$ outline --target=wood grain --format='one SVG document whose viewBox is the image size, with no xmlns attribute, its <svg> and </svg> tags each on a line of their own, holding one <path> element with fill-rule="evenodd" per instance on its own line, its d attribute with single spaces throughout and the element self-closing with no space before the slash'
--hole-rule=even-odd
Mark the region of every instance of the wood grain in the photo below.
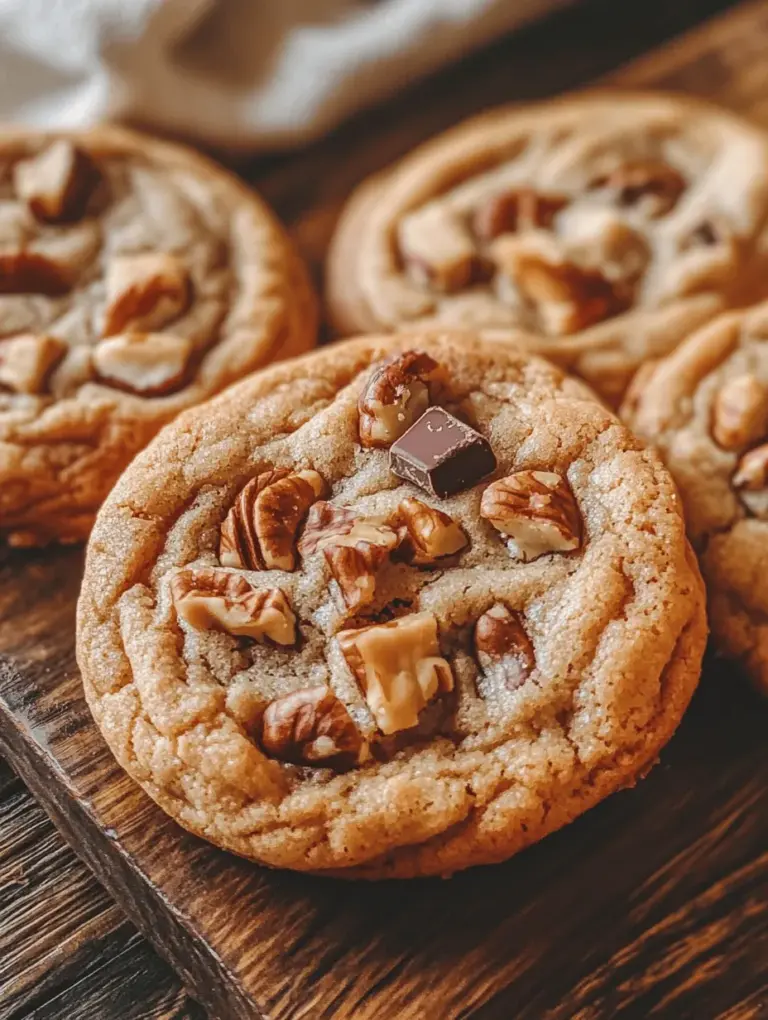
<svg viewBox="0 0 768 1020">
<path fill-rule="evenodd" d="M 157 957 L 87 869 L 61 839 L 51 822 L 7 765 L 0 760 L 0 1020 L 44 1017 L 48 1020 L 71 1020 L 75 1017 L 162 1020 L 202 1020 L 202 1010 L 188 998 L 175 975 Z"/>
<path fill-rule="evenodd" d="M 751 1020 L 768 1015 L 768 711 L 730 668 L 711 663 L 688 716 L 657 769 L 636 790 L 616 796 L 570 827 L 504 866 L 467 873 L 452 880 L 365 886 L 260 870 L 208 847 L 172 825 L 116 767 L 85 711 L 73 655 L 71 625 L 82 560 L 77 550 L 24 554 L 5 550 L 0 558 L 0 746 L 79 853 L 215 1016 L 226 1018 L 397 1020 L 550 1020 L 632 1018 Z M 620 59 L 714 4 L 648 2 L 635 7 L 603 1 L 589 3 L 414 88 L 408 95 L 365 115 L 302 155 L 240 166 L 292 224 L 306 254 L 318 267 L 340 203 L 353 183 L 452 121 L 497 101 L 543 95 L 606 72 Z M 0 1019 L 130 1016 L 130 998 L 142 993 L 141 967 L 160 965 L 150 956 L 137 963 L 135 935 L 86 877 L 57 892 L 52 869 L 50 896 L 66 916 L 45 935 L 27 973 L 13 962 L 18 943 L 0 945 L 0 961 L 14 981 L 10 1013 L 0 992 Z M 711 96 L 768 123 L 768 73 L 761 58 L 768 44 L 768 1 L 743 8 L 618 76 L 632 86 L 658 84 Z M 105 942 L 105 958 L 87 982 L 68 983 L 77 971 L 77 952 L 61 952 L 72 964 L 50 997 L 45 986 L 46 961 L 82 931 L 85 944 Z M 31 818 L 8 825 L 8 832 L 30 829 L 41 875 L 58 849 Z M 192 1016 L 177 987 L 169 986 L 145 1016 Z M 12 873 L 6 903 L 24 913 L 24 874 Z M 106 966 L 107 953 L 138 968 Z M 0 791 L 19 788 L 0 770 Z M 21 836 L 9 836 L 10 861 Z"/>
</svg>

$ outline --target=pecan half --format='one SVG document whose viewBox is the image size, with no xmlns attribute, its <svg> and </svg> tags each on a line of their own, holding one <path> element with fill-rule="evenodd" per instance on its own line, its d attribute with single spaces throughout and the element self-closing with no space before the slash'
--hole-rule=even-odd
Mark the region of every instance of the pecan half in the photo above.
<svg viewBox="0 0 768 1020">
<path fill-rule="evenodd" d="M 768 388 L 751 374 L 741 374 L 726 381 L 716 394 L 713 407 L 712 424 L 712 434 L 718 445 L 728 450 L 735 450 L 765 438 L 768 431 Z"/>
<path fill-rule="evenodd" d="M 93 351 L 93 365 L 101 381 L 142 396 L 160 396 L 179 388 L 185 380 L 188 363 L 193 351 L 192 343 L 188 339 L 165 333 L 128 333 L 115 336 L 101 342 Z"/>
<path fill-rule="evenodd" d="M 489 241 L 504 233 L 523 231 L 538 228 L 550 228 L 556 215 L 568 204 L 569 200 L 566 196 L 557 194 L 542 194 L 528 187 L 521 188 L 495 194 L 487 199 L 478 207 L 473 218 L 473 233 L 482 240 Z"/>
<path fill-rule="evenodd" d="M 35 218 L 42 222 L 51 223 L 71 222 L 82 217 L 91 195 L 99 180 L 99 172 L 90 157 L 81 149 L 66 139 L 58 139 L 32 159 L 19 162 L 14 168 L 14 186 L 16 194 L 27 206 Z"/>
<path fill-rule="evenodd" d="M 299 550 L 303 558 L 321 550 L 341 592 L 346 608 L 352 613 L 373 602 L 375 596 L 376 575 L 400 540 L 395 530 L 382 517 L 358 517 L 349 509 L 337 507 L 325 501 L 314 503 L 310 511 L 304 533 L 299 543 Z"/>
<path fill-rule="evenodd" d="M 296 618 L 284 593 L 278 588 L 257 590 L 241 575 L 212 567 L 184 568 L 173 577 L 171 584 L 171 592 L 178 615 L 196 630 L 221 630 L 236 636 L 248 637 L 260 642 L 267 638 L 281 646 L 293 646 L 296 642 Z"/>
<path fill-rule="evenodd" d="M 144 253 L 115 257 L 107 269 L 107 304 L 104 334 L 110 336 L 123 332 L 130 327 L 131 331 L 150 332 L 161 328 L 180 316 L 188 307 L 191 297 L 190 281 L 186 269 L 176 256 L 165 253 Z"/>
<path fill-rule="evenodd" d="M 417 564 L 430 564 L 441 558 L 455 554 L 468 545 L 467 536 L 458 524 L 447 514 L 413 497 L 408 497 L 400 503 L 398 509 L 399 516 L 403 523 L 402 547 L 406 550 L 411 560 Z"/>
<path fill-rule="evenodd" d="M 295 537 L 311 506 L 326 490 L 326 483 L 317 471 L 311 470 L 293 472 L 288 469 L 275 469 L 260 474 L 242 489 L 221 527 L 219 558 L 223 565 L 254 570 L 275 569 L 294 571 L 296 566 Z"/>
<path fill-rule="evenodd" d="M 547 553 L 568 551 L 579 547 L 581 540 L 581 517 L 574 495 L 566 479 L 556 472 L 527 470 L 518 472 L 490 484 L 482 495 L 480 514 L 503 534 L 509 536 L 508 548 L 513 555 L 527 562 Z"/>
<path fill-rule="evenodd" d="M 429 382 L 440 368 L 431 356 L 423 352 L 407 351 L 389 360 L 373 371 L 359 399 L 359 433 L 361 445 L 365 447 L 385 447 L 390 445 L 402 435 L 426 410 L 430 403 Z"/>
<path fill-rule="evenodd" d="M 341 769 L 350 767 L 359 761 L 364 745 L 361 735 L 344 705 L 329 687 L 321 685 L 297 691 L 276 699 L 268 705 L 262 721 L 261 744 L 265 752 L 273 758 L 296 764 Z"/>
<path fill-rule="evenodd" d="M 451 691 L 454 685 L 450 664 L 440 655 L 437 620 L 433 614 L 425 612 L 405 616 L 384 624 L 339 632 L 337 639 L 347 664 L 358 683 L 380 731 L 389 734 L 416 726 L 422 709 L 439 693 Z"/>
<path fill-rule="evenodd" d="M 608 174 L 594 180 L 591 184 L 592 189 L 607 189 L 617 203 L 623 206 L 640 206 L 649 217 L 656 218 L 665 215 L 673 209 L 686 187 L 686 181 L 678 170 L 659 160 L 646 159 L 623 164 Z"/>
<path fill-rule="evenodd" d="M 44 391 L 46 381 L 52 369 L 64 356 L 68 348 L 64 342 L 54 337 L 29 334 L 23 335 L 0 341 L 0 385 L 5 386 L 18 393 L 29 394 L 38 394 Z"/>
<path fill-rule="evenodd" d="M 72 275 L 64 264 L 40 252 L 35 252 L 24 249 L 16 249 L 9 251 L 0 251 L 0 294 L 40 294 L 53 297 L 60 296 L 69 292 L 72 286 Z"/>
<path fill-rule="evenodd" d="M 490 677 L 499 677 L 508 689 L 513 690 L 521 686 L 528 678 L 536 667 L 535 653 L 520 614 L 512 611 L 502 604 L 496 604 L 479 618 L 475 627 L 474 640 L 477 659 L 484 673 Z"/>
</svg>

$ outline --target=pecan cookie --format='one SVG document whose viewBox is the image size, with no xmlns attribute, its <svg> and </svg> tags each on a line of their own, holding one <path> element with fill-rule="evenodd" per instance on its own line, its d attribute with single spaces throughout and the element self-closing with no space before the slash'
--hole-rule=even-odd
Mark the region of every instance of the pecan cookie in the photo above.
<svg viewBox="0 0 768 1020">
<path fill-rule="evenodd" d="M 628 395 L 622 412 L 639 435 L 656 445 L 678 484 L 684 504 L 689 535 L 699 557 L 707 589 L 713 637 L 723 653 L 740 661 L 756 685 L 768 694 L 768 303 L 747 311 L 727 313 L 694 334 L 674 352 L 643 374 Z"/>
<path fill-rule="evenodd" d="M 233 177 L 192 151 L 124 131 L 104 128 L 89 133 L 58 135 L 5 131 L 0 136 L 0 531 L 17 545 L 85 539 L 99 504 L 130 459 L 172 417 L 258 367 L 313 347 L 316 328 L 315 302 L 305 272 L 282 229 L 259 199 Z"/>
<path fill-rule="evenodd" d="M 731 114 L 686 98 L 639 94 L 605 93 L 494 111 L 447 132 L 362 186 L 343 214 L 330 254 L 327 292 L 331 313 L 341 334 L 403 327 L 415 323 L 516 333 L 516 338 L 582 376 L 609 402 L 616 405 L 635 369 L 648 358 L 662 355 L 715 313 L 768 295 L 768 247 L 765 226 L 768 215 L 768 137 Z"/>
<path fill-rule="evenodd" d="M 170 425 L 130 466 L 101 510 L 92 536 L 79 608 L 78 657 L 91 710 L 120 764 L 182 825 L 225 848 L 273 866 L 369 877 L 447 874 L 470 865 L 501 860 L 562 825 L 645 772 L 675 729 L 697 683 L 706 631 L 703 590 L 672 480 L 655 453 L 642 450 L 624 426 L 577 382 L 543 361 L 467 334 L 425 333 L 351 341 L 258 374 Z"/>
</svg>

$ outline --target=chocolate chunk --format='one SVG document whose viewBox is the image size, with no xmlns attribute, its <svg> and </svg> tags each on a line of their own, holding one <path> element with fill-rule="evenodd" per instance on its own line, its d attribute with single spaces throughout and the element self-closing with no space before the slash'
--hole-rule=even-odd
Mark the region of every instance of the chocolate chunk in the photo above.
<svg viewBox="0 0 768 1020">
<path fill-rule="evenodd" d="M 444 497 L 471 487 L 481 479 L 495 470 L 497 462 L 489 443 L 476 431 L 451 415 L 441 407 L 432 406 L 390 447 L 390 468 L 394 474 L 438 497 Z"/>
</svg>

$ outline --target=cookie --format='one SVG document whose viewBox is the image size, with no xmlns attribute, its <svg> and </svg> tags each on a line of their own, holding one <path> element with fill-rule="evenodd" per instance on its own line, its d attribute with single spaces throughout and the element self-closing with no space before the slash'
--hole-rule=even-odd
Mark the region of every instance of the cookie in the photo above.
<svg viewBox="0 0 768 1020">
<path fill-rule="evenodd" d="M 665 355 L 695 328 L 721 311 L 768 296 L 768 137 L 731 114 L 689 98 L 614 92 L 590 94 L 531 106 L 502 108 L 465 123 L 417 149 L 389 171 L 364 183 L 343 212 L 330 253 L 327 304 L 341 334 L 419 326 L 483 329 L 491 337 L 510 335 L 584 378 L 615 407 L 637 367 L 649 358 Z"/>
<path fill-rule="evenodd" d="M 678 496 L 666 470 L 584 386 L 540 359 L 466 335 L 422 331 L 408 336 L 354 340 L 264 371 L 174 422 L 131 465 L 101 509 L 91 540 L 78 612 L 78 658 L 91 711 L 120 764 L 183 826 L 227 849 L 271 866 L 363 877 L 447 874 L 472 865 L 503 860 L 646 773 L 679 721 L 698 680 L 706 630 L 703 587 L 685 532 Z"/>
<path fill-rule="evenodd" d="M 683 500 L 690 538 L 698 555 L 707 587 L 709 612 L 714 640 L 722 653 L 739 661 L 758 688 L 768 694 L 768 303 L 747 311 L 727 313 L 695 333 L 672 354 L 642 375 L 630 392 L 622 412 L 640 436 L 655 444 L 676 480 Z"/>
<path fill-rule="evenodd" d="M 89 133 L 56 135 L 7 130 L 0 134 L 0 531 L 16 545 L 84 539 L 100 503 L 134 454 L 178 411 L 206 399 L 253 369 L 311 348 L 316 336 L 316 304 L 304 269 L 272 214 L 248 188 L 211 162 L 183 148 L 121 130 L 101 128 Z"/>
</svg>

